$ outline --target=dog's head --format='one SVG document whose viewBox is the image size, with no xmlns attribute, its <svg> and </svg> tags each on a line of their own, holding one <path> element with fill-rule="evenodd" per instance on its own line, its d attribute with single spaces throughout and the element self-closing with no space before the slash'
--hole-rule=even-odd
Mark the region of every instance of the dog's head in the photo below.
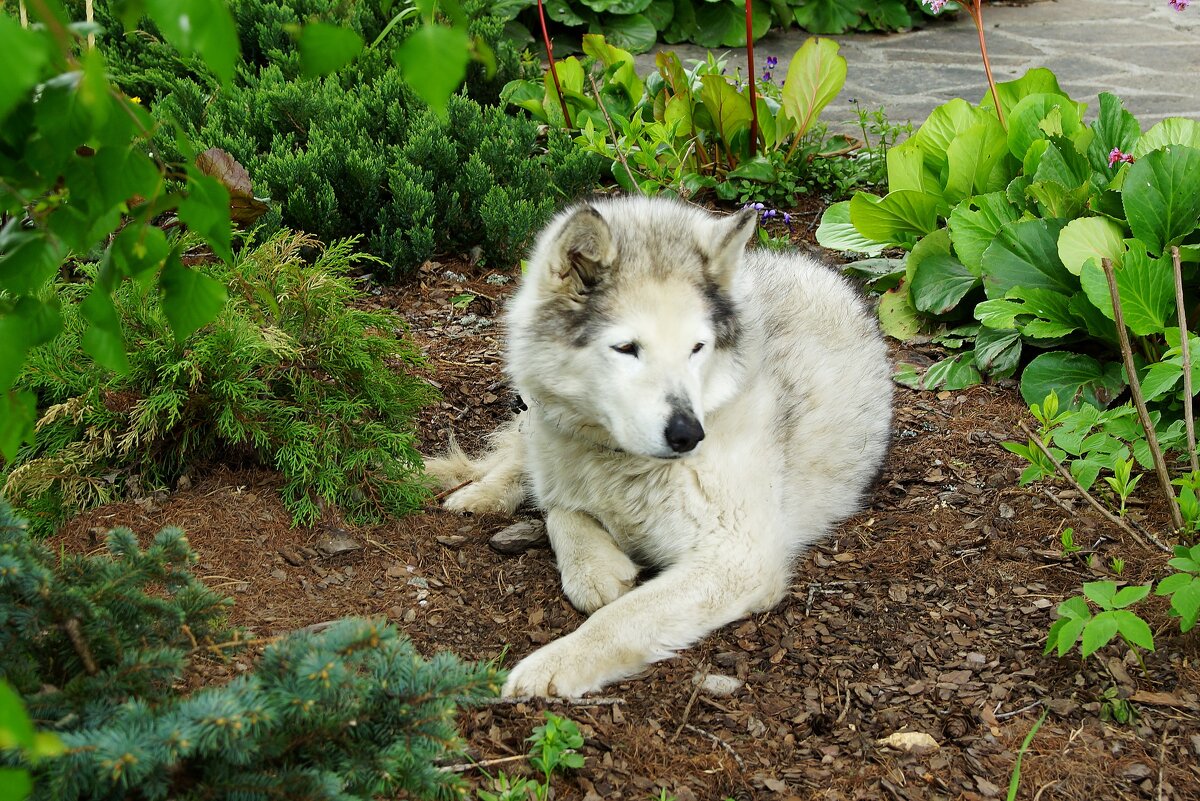
<svg viewBox="0 0 1200 801">
<path fill-rule="evenodd" d="M 599 429 L 611 447 L 648 457 L 673 458 L 695 451 L 704 437 L 704 417 L 732 395 L 739 333 L 735 281 L 747 240 L 756 228 L 754 211 L 721 218 L 671 200 L 627 198 L 574 207 L 556 218 L 542 234 L 528 264 L 527 275 L 509 311 L 509 371 L 519 389 L 546 407 L 563 424 Z"/>
</svg>

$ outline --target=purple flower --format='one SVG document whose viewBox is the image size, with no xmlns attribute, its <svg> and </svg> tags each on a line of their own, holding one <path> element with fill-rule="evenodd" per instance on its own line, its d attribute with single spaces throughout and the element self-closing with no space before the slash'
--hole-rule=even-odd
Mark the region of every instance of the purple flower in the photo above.
<svg viewBox="0 0 1200 801">
<path fill-rule="evenodd" d="M 1112 167 L 1119 163 L 1134 163 L 1135 159 L 1131 154 L 1123 153 L 1118 147 L 1114 147 L 1110 152 L 1108 158 L 1109 166 Z"/>
<path fill-rule="evenodd" d="M 768 56 L 766 59 L 766 67 L 768 70 L 772 70 L 776 68 L 778 64 L 778 59 L 773 56 Z M 1185 6 L 1188 1 L 1189 0 L 1182 0 Z"/>
<path fill-rule="evenodd" d="M 1187 8 L 1191 1 L 1192 0 L 1168 0 L 1168 4 L 1177 11 L 1183 11 Z"/>
<path fill-rule="evenodd" d="M 772 73 L 769 71 L 764 71 L 760 80 L 768 82 L 772 80 Z"/>
<path fill-rule="evenodd" d="M 928 8 L 932 13 L 939 13 L 946 4 L 947 0 L 921 0 Z"/>
</svg>

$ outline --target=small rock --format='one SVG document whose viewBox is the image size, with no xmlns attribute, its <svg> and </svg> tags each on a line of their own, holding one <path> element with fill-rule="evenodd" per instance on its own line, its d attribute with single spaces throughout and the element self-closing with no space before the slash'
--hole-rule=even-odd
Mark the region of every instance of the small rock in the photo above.
<svg viewBox="0 0 1200 801">
<path fill-rule="evenodd" d="M 966 661 L 969 666 L 977 669 L 984 666 L 987 662 L 986 656 L 977 652 L 971 652 L 966 655 Z"/>
<path fill-rule="evenodd" d="M 271 571 L 270 574 L 272 577 L 280 581 L 286 580 L 287 575 L 285 571 L 277 568 Z"/>
<path fill-rule="evenodd" d="M 999 516 L 1003 519 L 1013 519 L 1015 516 L 1015 511 L 1013 507 L 1005 503 L 999 503 L 998 508 Z"/>
<path fill-rule="evenodd" d="M 1150 767 L 1144 763 L 1138 762 L 1134 762 L 1121 770 L 1121 775 L 1125 778 L 1133 782 L 1137 782 L 1151 777 L 1154 773 Z"/>
<path fill-rule="evenodd" d="M 467 541 L 467 537 L 460 535 L 443 535 L 436 538 L 439 543 L 445 547 L 450 548 L 457 548 Z"/>
<path fill-rule="evenodd" d="M 302 556 L 290 547 L 285 546 L 279 549 L 279 554 L 285 561 L 294 566 L 302 566 L 305 561 Z"/>
<path fill-rule="evenodd" d="M 523 553 L 530 548 L 546 541 L 547 537 L 544 521 L 539 519 L 519 521 L 501 530 L 490 538 L 488 545 L 501 554 L 514 555 Z"/>
<path fill-rule="evenodd" d="M 724 697 L 732 695 L 740 689 L 744 684 L 742 680 L 732 676 L 711 673 L 704 676 L 697 674 L 692 678 L 693 684 L 698 684 L 703 692 L 716 697 Z"/>
<path fill-rule="evenodd" d="M 986 797 L 998 797 L 1001 793 L 1001 788 L 995 784 L 982 777 L 975 777 L 976 784 L 981 794 Z"/>
<path fill-rule="evenodd" d="M 322 534 L 314 544 L 315 548 L 321 553 L 330 556 L 353 551 L 360 550 L 363 546 L 350 536 L 349 532 L 344 529 L 331 527 Z"/>
<path fill-rule="evenodd" d="M 187 474 L 182 474 L 177 481 L 177 485 L 176 489 L 181 492 L 189 490 L 192 486 L 192 481 Z"/>
<path fill-rule="evenodd" d="M 1200 735 L 1192 735 L 1190 738 L 1191 747 L 1197 756 L 1200 757 Z"/>
<path fill-rule="evenodd" d="M 1078 712 L 1080 708 L 1078 702 L 1070 699 L 1061 698 L 1051 700 L 1046 704 L 1055 715 L 1062 717 L 1068 717 Z"/>
</svg>

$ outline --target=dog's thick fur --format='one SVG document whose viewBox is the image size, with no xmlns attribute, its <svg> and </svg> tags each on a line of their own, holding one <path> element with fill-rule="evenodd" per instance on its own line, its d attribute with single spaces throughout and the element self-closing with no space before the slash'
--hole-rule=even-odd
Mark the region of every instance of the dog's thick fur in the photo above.
<svg viewBox="0 0 1200 801">
<path fill-rule="evenodd" d="M 447 498 L 446 506 L 463 511 L 514 511 L 529 492 L 543 510 L 565 593 L 577 608 L 592 615 L 578 630 L 534 652 L 514 667 L 504 694 L 579 696 L 670 656 L 726 623 L 776 605 L 787 592 L 796 554 L 855 511 L 880 467 L 889 439 L 892 389 L 886 351 L 872 315 L 853 288 L 834 271 L 803 256 L 744 249 L 757 224 L 753 211 L 722 219 L 679 202 L 626 197 L 581 205 L 561 213 L 543 232 L 529 261 L 527 275 L 509 307 L 507 372 L 529 409 L 494 435 L 490 452 L 474 461 L 457 451 L 428 463 L 428 471 L 446 486 L 474 481 Z M 657 576 L 637 585 L 642 567 L 659 568 Z"/>
</svg>

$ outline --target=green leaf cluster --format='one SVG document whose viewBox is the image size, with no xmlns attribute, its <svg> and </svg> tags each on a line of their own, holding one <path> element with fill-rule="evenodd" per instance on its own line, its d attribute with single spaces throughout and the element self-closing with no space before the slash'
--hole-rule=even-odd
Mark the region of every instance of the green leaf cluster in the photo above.
<svg viewBox="0 0 1200 801">
<path fill-rule="evenodd" d="M 758 111 L 758 141 L 751 141 L 752 117 L 750 91 L 726 74 L 725 62 L 712 56 L 686 70 L 676 54 L 667 50 L 656 55 L 657 71 L 643 78 L 636 73 L 633 54 L 610 43 L 605 36 L 588 34 L 583 37 L 584 60 L 572 56 L 556 62 L 558 85 L 548 69 L 541 81 L 519 80 L 508 83 L 501 96 L 509 103 L 527 110 L 538 121 L 576 131 L 575 142 L 584 150 L 607 158 L 612 176 L 625 191 L 651 193 L 666 190 L 687 195 L 710 189 L 723 200 L 789 198 L 802 189 L 806 175 L 814 171 L 812 161 L 844 143 L 840 138 L 827 139 L 817 117 L 843 88 L 847 65 L 834 40 L 810 38 L 792 56 L 782 86 L 766 87 L 755 98 Z M 559 98 L 560 88 L 571 123 L 568 127 Z"/>
<path fill-rule="evenodd" d="M 184 674 L 203 654 L 221 654 L 246 635 L 231 640 L 223 620 L 230 602 L 205 587 L 190 570 L 196 558 L 181 530 L 164 528 L 144 550 L 127 528 L 107 535 L 108 553 L 86 556 L 51 553 L 0 503 L 0 677 L 19 693 L 30 713 L 62 741 L 65 752 L 16 763 L 34 774 L 33 798 L 61 800 L 119 797 L 196 799 L 249 798 L 370 799 L 386 795 L 419 798 L 460 798 L 461 780 L 437 767 L 437 762 L 463 749 L 453 721 L 457 707 L 496 694 L 501 678 L 491 667 L 463 663 L 448 653 L 426 661 L 392 625 L 368 620 L 343 619 L 321 633 L 292 633 L 268 645 L 253 670 L 224 685 L 184 693 Z M 0 682 L 0 712 L 9 720 L 11 698 Z"/>
<path fill-rule="evenodd" d="M 38 398 L 40 436 L 4 468 L 4 495 L 34 518 L 39 528 L 49 528 L 65 515 L 140 490 L 172 485 L 179 476 L 218 459 L 253 460 L 282 472 L 284 502 L 297 524 L 316 520 L 322 503 L 336 504 L 358 520 L 411 511 L 425 495 L 414 440 L 413 412 L 433 394 L 428 385 L 410 373 L 421 363 L 417 349 L 400 337 L 404 324 L 390 313 L 358 309 L 361 296 L 348 271 L 370 259 L 355 252 L 354 240 L 342 240 L 324 248 L 311 236 L 282 231 L 232 259 L 183 271 L 216 284 L 229 297 L 213 323 L 199 327 L 178 344 L 171 335 L 171 306 L 131 281 L 117 288 L 112 303 L 114 325 L 127 332 L 128 370 L 117 374 L 79 355 L 89 336 L 88 307 L 104 269 L 88 269 L 91 281 L 60 283 L 44 295 L 61 309 L 64 334 L 34 350 L 16 386 Z"/>
<path fill-rule="evenodd" d="M 997 87 L 1006 127 L 1000 123 L 990 94 L 976 105 L 958 98 L 936 109 L 912 138 L 887 152 L 889 192 L 883 197 L 862 193 L 828 210 L 817 239 L 827 247 L 875 255 L 887 247 L 908 250 L 904 282 L 893 294 L 890 316 L 910 322 L 888 332 L 905 337 L 970 321 L 977 327 L 958 358 L 972 361 L 979 374 L 1010 376 L 1024 365 L 1020 386 L 1026 402 L 1037 402 L 1053 389 L 1066 404 L 1108 405 L 1124 388 L 1127 382 L 1117 358 L 1114 312 L 1101 260 L 1112 261 L 1125 321 L 1146 364 L 1177 358 L 1168 339 L 1175 311 L 1171 249 L 1179 246 L 1184 264 L 1185 303 L 1200 300 L 1200 123 L 1179 118 L 1167 119 L 1144 132 L 1115 95 L 1101 94 L 1097 119 L 1089 125 L 1083 122 L 1084 107 L 1061 90 L 1053 74 L 1040 68 Z M 1179 374 L 1178 361 L 1155 369 L 1155 389 L 1167 392 Z M 1109 162 L 1112 150 L 1131 155 L 1135 163 Z"/>
<path fill-rule="evenodd" d="M 177 124 L 200 149 L 218 147 L 231 153 L 250 172 L 257 196 L 269 198 L 275 208 L 262 221 L 265 234 L 284 226 L 313 233 L 324 241 L 358 235 L 365 249 L 387 262 L 379 277 L 404 276 L 432 257 L 480 248 L 493 263 L 512 264 L 558 205 L 596 184 L 601 161 L 572 147 L 561 133 L 540 141 L 535 125 L 478 103 L 494 101 L 504 81 L 522 73 L 515 49 L 503 41 L 502 24 L 480 0 L 464 5 L 464 36 L 486 43 L 498 67 L 491 77 L 481 64 L 464 65 L 467 96 L 451 95 L 437 114 L 414 92 L 412 68 L 406 71 L 393 62 L 392 47 L 420 34 L 427 27 L 396 4 L 385 13 L 379 3 L 346 3 L 318 0 L 282 4 L 271 0 L 239 0 L 231 5 L 246 55 L 229 87 L 217 88 L 209 75 L 154 68 L 157 57 L 153 39 L 143 34 L 100 38 L 101 50 L 111 47 L 123 57 L 117 72 L 139 73 L 153 119 L 162 123 L 152 147 L 169 160 L 179 157 L 172 126 Z M 349 33 L 366 43 L 351 64 L 326 77 L 310 77 L 313 53 L 342 62 L 355 49 Z M 427 56 L 417 72 L 447 75 Z M 300 29 L 298 40 L 287 33 Z"/>
<path fill-rule="evenodd" d="M 647 51 L 659 40 L 669 43 L 689 42 L 708 48 L 746 46 L 746 10 L 744 0 L 545 0 L 544 7 L 547 20 L 577 37 L 587 34 L 601 33 L 618 46 L 636 53 Z M 793 24 L 813 34 L 842 34 L 854 31 L 892 31 L 910 29 L 932 15 L 918 0 L 755 0 L 752 4 L 752 33 L 756 40 L 772 28 L 789 29 Z M 532 30 L 541 31 L 537 15 L 537 0 L 504 0 L 496 5 L 496 11 L 510 20 L 511 34 L 520 42 L 533 42 Z"/>
<path fill-rule="evenodd" d="M 0 342 L 0 453 L 10 459 L 30 433 L 38 398 L 13 386 L 28 352 L 55 338 L 65 324 L 54 293 L 45 291 L 68 259 L 89 256 L 101 263 L 92 295 L 80 306 L 87 330 L 79 341 L 88 354 L 115 370 L 124 367 L 122 339 L 110 298 L 111 290 L 128 280 L 157 293 L 177 341 L 214 316 L 224 292 L 208 278 L 183 267 L 179 248 L 149 223 L 170 210 L 204 236 L 219 258 L 230 259 L 229 197 L 223 186 L 195 171 L 174 175 L 145 149 L 156 124 L 141 105 L 119 92 L 109 80 L 110 67 L 101 49 L 88 48 L 82 31 L 59 0 L 47 0 L 29 6 L 31 26 L 24 29 L 7 8 L 0 12 L 0 52 L 7 54 L 0 94 Z M 184 57 L 204 61 L 216 86 L 231 79 L 238 46 L 228 9 L 216 0 L 191 0 L 180 4 L 152 1 L 118 5 L 128 18 L 148 14 L 159 28 L 162 39 Z M 177 147 L 190 155 L 186 140 Z"/>
<path fill-rule="evenodd" d="M 1058 617 L 1048 633 L 1045 653 L 1057 652 L 1062 657 L 1079 642 L 1082 657 L 1086 658 L 1118 636 L 1128 644 L 1150 651 L 1154 650 L 1153 636 L 1148 624 L 1138 615 L 1126 608 L 1145 598 L 1151 592 L 1151 585 L 1129 586 L 1119 589 L 1113 581 L 1088 582 L 1083 585 L 1083 595 L 1071 598 L 1057 606 Z M 1093 614 L 1088 604 L 1089 600 L 1100 608 L 1100 612 Z"/>
<path fill-rule="evenodd" d="M 1200 543 L 1192 546 L 1178 545 L 1174 547 L 1174 557 L 1167 564 L 1178 572 L 1160 581 L 1156 591 L 1158 596 L 1169 596 L 1171 605 L 1172 613 L 1180 618 L 1181 632 L 1187 632 L 1194 628 L 1200 615 Z M 1192 476 L 1192 482 L 1195 483 L 1196 477 Z"/>
</svg>

